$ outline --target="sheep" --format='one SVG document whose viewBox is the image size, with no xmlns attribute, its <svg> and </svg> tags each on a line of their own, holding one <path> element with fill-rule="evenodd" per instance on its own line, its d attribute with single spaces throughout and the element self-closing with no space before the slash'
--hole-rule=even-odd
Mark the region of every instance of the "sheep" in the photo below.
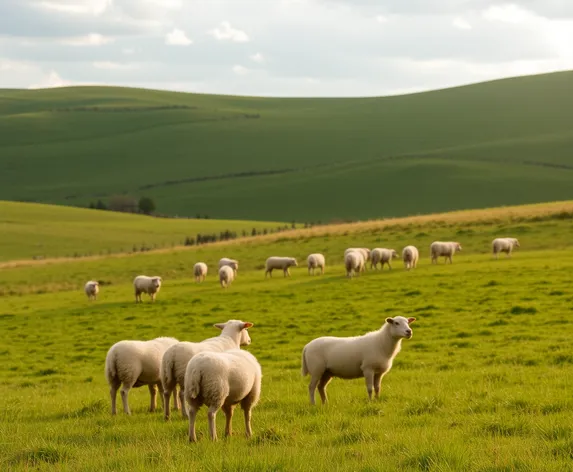
<svg viewBox="0 0 573 472">
<path fill-rule="evenodd" d="M 402 258 L 406 269 L 409 270 L 412 268 L 416 268 L 419 257 L 419 253 L 417 247 L 410 245 L 403 248 L 402 254 Z"/>
<path fill-rule="evenodd" d="M 117 391 L 122 383 L 121 395 L 124 413 L 130 415 L 131 413 L 128 403 L 128 396 L 130 389 L 148 385 L 150 396 L 150 412 L 154 412 L 156 407 L 156 400 L 157 388 L 163 393 L 160 376 L 161 361 L 164 353 L 169 347 L 179 342 L 177 339 L 169 337 L 160 337 L 148 341 L 126 340 L 115 343 L 109 350 L 106 356 L 105 367 L 105 376 L 110 387 L 111 405 L 111 414 L 116 416 L 116 401 Z"/>
<path fill-rule="evenodd" d="M 268 274 L 272 279 L 272 271 L 275 269 L 282 269 L 285 277 L 290 275 L 289 267 L 293 266 L 297 268 L 298 264 L 296 258 L 286 257 L 272 256 L 267 259 L 265 265 L 265 277 L 266 279 Z"/>
<path fill-rule="evenodd" d="M 219 277 L 220 283 L 222 288 L 227 288 L 233 281 L 235 277 L 235 273 L 231 267 L 229 266 L 222 266 L 219 270 Z"/>
<path fill-rule="evenodd" d="M 164 420 L 170 420 L 170 409 L 169 400 L 172 392 L 175 400 L 178 385 L 182 417 L 187 418 L 187 413 L 185 407 L 183 390 L 186 366 L 191 358 L 198 353 L 204 351 L 223 351 L 251 344 L 251 339 L 247 329 L 253 326 L 253 323 L 239 320 L 228 320 L 227 322 L 214 324 L 214 326 L 222 331 L 218 336 L 206 339 L 200 342 L 180 342 L 168 348 L 162 357 L 160 375 L 164 400 Z"/>
<path fill-rule="evenodd" d="M 438 256 L 444 256 L 447 264 L 448 258 L 451 264 L 452 262 L 452 257 L 454 253 L 462 250 L 462 245 L 458 242 L 450 242 L 434 241 L 430 246 L 431 258 L 432 264 L 438 263 Z"/>
<path fill-rule="evenodd" d="M 85 285 L 84 290 L 88 298 L 88 300 L 97 300 L 97 295 L 99 292 L 99 283 L 96 281 L 88 281 Z"/>
<path fill-rule="evenodd" d="M 367 248 L 347 248 L 344 253 L 344 258 L 349 253 L 354 251 L 358 251 L 362 254 L 364 258 L 364 262 L 363 266 L 361 270 L 363 273 L 366 269 L 366 264 L 371 258 L 371 250 Z"/>
<path fill-rule="evenodd" d="M 137 303 L 142 301 L 141 293 L 145 293 L 149 294 L 151 298 L 151 302 L 154 302 L 157 294 L 161 287 L 162 282 L 162 278 L 158 276 L 149 277 L 144 275 L 140 275 L 135 278 L 133 282 L 135 293 L 136 304 Z"/>
<path fill-rule="evenodd" d="M 391 271 L 392 268 L 390 264 L 391 260 L 399 257 L 397 252 L 392 249 L 380 248 L 376 248 L 371 251 L 371 270 L 373 267 L 377 270 L 377 265 L 380 261 L 381 265 L 381 269 L 382 271 L 384 266 L 386 263 Z"/>
<path fill-rule="evenodd" d="M 364 264 L 365 266 L 364 254 L 358 251 L 350 251 L 345 256 L 345 266 L 348 278 L 350 278 L 354 275 L 359 275 L 363 270 Z"/>
<path fill-rule="evenodd" d="M 393 318 L 386 318 L 385 322 L 380 329 L 360 336 L 348 337 L 337 337 L 327 336 L 317 338 L 311 341 L 302 349 L 302 377 L 310 373 L 309 396 L 311 405 L 315 405 L 315 390 L 317 386 L 323 404 L 327 403 L 326 387 L 333 377 L 348 379 L 365 378 L 369 400 L 371 400 L 373 389 L 376 400 L 379 396 L 382 377 L 390 371 L 394 359 L 401 348 L 401 342 L 403 338 L 411 339 L 413 332 L 409 326 L 416 319 L 397 316 Z"/>
<path fill-rule="evenodd" d="M 205 280 L 208 270 L 208 268 L 206 264 L 202 262 L 199 262 L 194 265 L 194 274 L 196 282 L 201 282 Z"/>
<path fill-rule="evenodd" d="M 312 275 L 316 274 L 315 273 L 315 269 L 320 267 L 321 271 L 320 274 L 323 275 L 325 267 L 325 259 L 324 255 L 319 253 L 311 254 L 307 257 L 308 268 L 308 272 L 310 276 L 312 271 Z"/>
<path fill-rule="evenodd" d="M 239 267 L 239 263 L 237 260 L 226 258 L 221 258 L 218 265 L 219 269 L 224 266 L 228 266 L 232 268 L 235 276 L 236 276 Z"/>
<path fill-rule="evenodd" d="M 497 238 L 492 241 L 492 249 L 496 259 L 498 259 L 499 252 L 505 252 L 507 255 L 507 257 L 511 257 L 511 254 L 514 247 L 520 247 L 518 239 L 514 238 Z"/>
<path fill-rule="evenodd" d="M 262 372 L 261 367 L 256 358 L 249 352 L 237 348 L 223 352 L 201 352 L 191 359 L 186 368 L 185 381 L 185 397 L 189 405 L 189 442 L 196 442 L 195 421 L 198 410 L 203 404 L 208 407 L 208 418 L 211 441 L 217 441 L 216 424 L 216 414 L 221 408 L 226 416 L 225 436 L 230 436 L 232 432 L 232 419 L 234 407 L 239 403 L 244 413 L 247 439 L 252 436 L 251 421 L 251 410 L 258 402 L 260 397 Z"/>
</svg>

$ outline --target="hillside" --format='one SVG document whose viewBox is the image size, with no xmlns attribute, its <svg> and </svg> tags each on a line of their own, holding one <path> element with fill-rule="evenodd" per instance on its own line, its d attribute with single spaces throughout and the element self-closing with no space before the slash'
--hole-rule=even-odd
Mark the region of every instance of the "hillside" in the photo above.
<svg viewBox="0 0 573 472">
<path fill-rule="evenodd" d="M 365 219 L 461 209 L 568 199 L 573 197 L 573 72 L 565 72 L 502 80 L 418 94 L 382 98 L 342 99 L 284 99 L 218 96 L 106 87 L 78 87 L 43 90 L 0 90 L 0 199 L 33 201 L 85 206 L 91 201 L 119 193 L 153 197 L 162 213 L 195 216 L 198 212 L 214 218 L 283 221 L 330 221 L 336 219 Z"/>
</svg>

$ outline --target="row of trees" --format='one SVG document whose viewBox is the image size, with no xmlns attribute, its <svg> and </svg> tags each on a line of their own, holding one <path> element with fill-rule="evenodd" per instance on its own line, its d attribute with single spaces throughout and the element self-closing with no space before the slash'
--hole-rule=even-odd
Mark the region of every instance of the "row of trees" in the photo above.
<svg viewBox="0 0 573 472">
<path fill-rule="evenodd" d="M 155 201 L 148 197 L 142 197 L 138 200 L 133 197 L 125 195 L 115 195 L 117 196 L 112 196 L 107 204 L 100 199 L 95 202 L 90 202 L 89 208 L 93 209 L 132 213 L 142 213 L 146 215 L 150 215 L 154 213 L 156 209 Z"/>
</svg>

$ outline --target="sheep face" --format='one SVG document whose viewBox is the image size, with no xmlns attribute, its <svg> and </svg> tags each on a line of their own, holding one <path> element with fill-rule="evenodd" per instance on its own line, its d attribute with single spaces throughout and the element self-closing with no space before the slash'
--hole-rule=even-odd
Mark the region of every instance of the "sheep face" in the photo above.
<svg viewBox="0 0 573 472">
<path fill-rule="evenodd" d="M 392 250 L 392 259 L 397 259 L 399 256 L 397 252 L 398 251 Z"/>
<path fill-rule="evenodd" d="M 162 282 L 162 281 L 161 277 L 154 277 L 151 279 L 152 287 L 156 289 L 160 287 Z"/>
<path fill-rule="evenodd" d="M 293 266 L 297 267 L 298 265 L 297 260 L 294 258 L 291 259 L 292 266 Z"/>
<path fill-rule="evenodd" d="M 518 239 L 514 238 L 513 241 L 515 247 L 520 247 Z"/>
<path fill-rule="evenodd" d="M 456 242 L 455 244 L 455 248 L 456 252 L 462 251 L 462 247 L 460 243 Z"/>
<path fill-rule="evenodd" d="M 251 341 L 251 339 L 247 330 L 248 329 L 243 329 L 241 332 L 240 345 L 243 346 L 250 345 Z"/>
<path fill-rule="evenodd" d="M 404 338 L 409 339 L 413 337 L 413 332 L 409 325 L 414 322 L 417 318 L 406 318 L 401 316 L 397 316 L 393 318 L 386 318 L 386 322 L 391 325 L 391 333 L 394 338 Z"/>
</svg>

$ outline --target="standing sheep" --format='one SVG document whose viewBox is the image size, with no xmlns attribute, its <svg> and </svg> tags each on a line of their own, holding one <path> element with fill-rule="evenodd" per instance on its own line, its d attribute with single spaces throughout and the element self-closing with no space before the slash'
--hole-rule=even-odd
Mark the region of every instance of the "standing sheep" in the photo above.
<svg viewBox="0 0 573 472">
<path fill-rule="evenodd" d="M 298 266 L 297 259 L 290 257 L 284 257 L 272 256 L 267 259 L 265 265 L 266 270 L 265 273 L 265 277 L 266 279 L 268 274 L 272 279 L 272 270 L 277 269 L 283 270 L 284 277 L 290 276 L 289 267 L 293 266 L 296 267 Z"/>
<path fill-rule="evenodd" d="M 88 300 L 97 300 L 97 295 L 99 292 L 99 283 L 96 281 L 88 281 L 85 285 L 84 290 L 88 298 Z"/>
<path fill-rule="evenodd" d="M 167 421 L 170 416 L 169 400 L 172 392 L 175 399 L 178 385 L 182 417 L 187 418 L 184 400 L 184 388 L 185 370 L 190 359 L 198 353 L 205 351 L 223 351 L 251 344 L 251 339 L 247 329 L 253 326 L 253 323 L 236 320 L 229 320 L 224 323 L 218 323 L 213 326 L 222 330 L 219 336 L 208 338 L 200 342 L 180 342 L 168 348 L 163 355 L 160 374 L 164 399 L 164 417 Z"/>
<path fill-rule="evenodd" d="M 187 365 L 185 377 L 185 397 L 189 405 L 189 442 L 196 442 L 195 421 L 197 413 L 201 406 L 205 405 L 209 408 L 208 417 L 210 436 L 213 441 L 217 440 L 216 425 L 216 415 L 219 409 L 223 409 L 226 419 L 225 435 L 229 437 L 232 433 L 232 419 L 234 407 L 239 403 L 244 413 L 247 439 L 252 436 L 251 421 L 251 410 L 258 402 L 260 397 L 262 372 L 261 367 L 256 358 L 249 352 L 238 349 L 234 349 L 223 352 L 202 352 L 193 357 Z"/>
<path fill-rule="evenodd" d="M 170 346 L 179 343 L 177 339 L 169 337 L 161 337 L 148 341 L 124 340 L 116 343 L 108 351 L 105 364 L 105 376 L 110 387 L 111 405 L 111 414 L 116 415 L 116 401 L 117 391 L 122 384 L 121 395 L 124 413 L 131 414 L 128 402 L 128 396 L 130 389 L 148 385 L 150 396 L 150 411 L 155 412 L 157 388 L 163 393 L 160 376 L 161 361 L 164 353 Z"/>
<path fill-rule="evenodd" d="M 370 262 L 371 256 L 371 250 L 367 248 L 347 248 L 344 253 L 344 255 L 345 259 L 348 253 L 357 251 L 359 252 L 363 255 L 364 261 L 363 267 L 362 267 L 361 271 L 363 272 L 365 271 L 367 266 L 366 265 L 369 260 Z"/>
<path fill-rule="evenodd" d="M 402 252 L 402 258 L 406 269 L 409 270 L 412 268 L 416 268 L 419 257 L 419 253 L 417 247 L 410 245 L 404 248 Z"/>
<path fill-rule="evenodd" d="M 390 263 L 392 259 L 396 259 L 399 257 L 397 252 L 393 249 L 379 248 L 374 248 L 371 253 L 371 267 L 377 269 L 377 264 L 381 262 L 381 269 L 382 271 L 384 266 L 386 263 L 391 271 L 392 268 Z"/>
<path fill-rule="evenodd" d="M 202 262 L 199 262 L 194 265 L 194 274 L 196 282 L 201 282 L 205 280 L 208 270 L 208 268 L 206 264 Z"/>
<path fill-rule="evenodd" d="M 345 256 L 345 266 L 348 278 L 358 275 L 362 272 L 365 264 L 364 254 L 358 251 L 350 251 Z"/>
<path fill-rule="evenodd" d="M 162 282 L 162 278 L 158 276 L 149 277 L 144 275 L 140 275 L 135 278 L 133 284 L 134 286 L 136 303 L 142 302 L 141 293 L 147 293 L 150 297 L 152 302 L 155 302 L 156 295 L 159 291 L 161 287 Z"/>
<path fill-rule="evenodd" d="M 218 265 L 219 269 L 224 266 L 228 266 L 232 268 L 235 276 L 237 274 L 239 266 L 239 262 L 233 259 L 225 258 L 221 258 Z"/>
<path fill-rule="evenodd" d="M 454 253 L 462 250 L 461 244 L 458 242 L 448 242 L 436 241 L 431 244 L 430 248 L 431 256 L 431 260 L 432 264 L 438 263 L 438 257 L 443 256 L 445 257 L 445 262 L 450 261 L 450 264 L 452 264 L 452 257 Z"/>
<path fill-rule="evenodd" d="M 235 276 L 235 272 L 233 270 L 230 266 L 222 266 L 219 270 L 219 277 L 220 283 L 222 288 L 228 288 L 229 286 L 233 281 Z"/>
<path fill-rule="evenodd" d="M 312 271 L 312 275 L 316 274 L 315 273 L 315 269 L 320 267 L 321 271 L 320 274 L 323 275 L 325 267 L 325 259 L 324 255 L 319 253 L 311 254 L 307 257 L 308 268 L 308 272 L 310 276 Z"/>
<path fill-rule="evenodd" d="M 348 379 L 365 378 L 369 400 L 372 399 L 372 391 L 374 390 L 375 398 L 379 397 L 380 386 L 382 377 L 390 371 L 394 359 L 401 349 L 401 342 L 403 338 L 411 339 L 413 333 L 409 325 L 414 322 L 416 318 L 405 318 L 400 315 L 393 318 L 386 318 L 386 322 L 380 329 L 361 336 L 347 337 L 335 337 L 329 336 L 317 338 L 308 343 L 302 350 L 302 376 L 310 375 L 309 394 L 311 406 L 315 404 L 315 390 L 317 386 L 323 404 L 327 403 L 326 387 L 333 377 Z"/>
<path fill-rule="evenodd" d="M 499 252 L 505 252 L 507 255 L 507 257 L 510 257 L 514 247 L 520 247 L 518 239 L 514 238 L 497 238 L 492 241 L 492 249 L 496 259 L 498 259 Z"/>
</svg>

